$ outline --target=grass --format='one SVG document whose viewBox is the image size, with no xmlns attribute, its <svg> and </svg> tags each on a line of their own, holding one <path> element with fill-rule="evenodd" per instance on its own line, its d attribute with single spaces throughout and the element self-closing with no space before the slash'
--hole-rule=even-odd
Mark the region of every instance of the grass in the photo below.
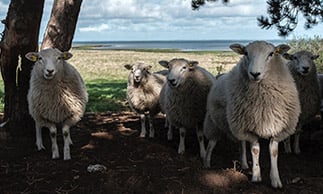
<svg viewBox="0 0 323 194">
<path fill-rule="evenodd" d="M 111 111 L 116 111 L 125 110 L 126 108 L 126 89 L 127 83 L 123 80 L 104 80 L 100 79 L 98 80 L 94 80 L 86 82 L 87 89 L 89 96 L 89 101 L 87 105 L 87 112 L 103 112 L 108 110 Z"/>
</svg>

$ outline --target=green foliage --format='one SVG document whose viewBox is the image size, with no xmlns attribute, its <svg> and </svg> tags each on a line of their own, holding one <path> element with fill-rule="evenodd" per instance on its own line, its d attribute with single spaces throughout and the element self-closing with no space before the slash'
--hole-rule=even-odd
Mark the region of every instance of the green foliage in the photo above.
<svg viewBox="0 0 323 194">
<path fill-rule="evenodd" d="M 87 112 L 95 112 L 116 111 L 120 111 L 125 110 L 128 108 L 126 104 L 126 89 L 127 85 L 126 81 L 122 80 L 105 80 L 99 79 L 101 80 L 92 80 L 87 82 L 86 84 L 89 97 L 89 101 L 87 105 Z"/>
<path fill-rule="evenodd" d="M 292 53 L 303 50 L 306 50 L 312 52 L 313 54 L 317 54 L 320 55 L 318 59 L 315 60 L 315 62 L 317 66 L 318 72 L 323 73 L 323 39 L 318 36 L 315 36 L 313 39 L 309 38 L 295 38 L 289 42 L 290 47 L 291 45 L 291 50 L 288 52 Z"/>
</svg>

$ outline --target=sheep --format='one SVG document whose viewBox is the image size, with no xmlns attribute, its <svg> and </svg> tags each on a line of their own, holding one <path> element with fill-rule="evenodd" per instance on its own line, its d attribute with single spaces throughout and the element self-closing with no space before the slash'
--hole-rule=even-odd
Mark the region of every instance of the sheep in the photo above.
<svg viewBox="0 0 323 194">
<path fill-rule="evenodd" d="M 123 66 L 127 69 L 131 70 L 128 77 L 127 88 L 127 100 L 131 109 L 136 113 L 140 114 L 141 124 L 141 128 L 140 137 L 146 137 L 146 128 L 145 124 L 146 116 L 148 117 L 149 126 L 150 128 L 149 137 L 153 138 L 155 131 L 153 126 L 152 119 L 156 114 L 160 112 L 159 99 L 160 92 L 166 80 L 164 72 L 155 73 L 149 72 L 152 67 L 151 65 L 147 65 L 143 63 L 137 63 L 133 64 L 127 64 Z"/>
<path fill-rule="evenodd" d="M 46 127 L 49 128 L 52 145 L 52 159 L 56 159 L 59 158 L 59 153 L 56 136 L 57 136 L 57 125 L 62 126 L 62 131 L 64 142 L 64 160 L 70 160 L 70 144 L 72 144 L 70 133 L 70 127 L 74 126 L 80 120 L 84 113 L 88 100 L 88 96 L 85 84 L 80 74 L 72 65 L 65 61 L 72 57 L 71 52 L 62 52 L 55 48 L 49 48 L 36 52 L 30 52 L 25 55 L 28 60 L 35 62 L 31 72 L 30 85 L 27 96 L 29 114 L 30 113 L 35 122 L 36 134 L 36 145 L 38 150 L 45 149 L 42 140 L 42 127 Z"/>
<path fill-rule="evenodd" d="M 321 99 L 320 88 L 317 73 L 316 66 L 313 60 L 317 59 L 320 56 L 314 55 L 310 52 L 306 51 L 300 51 L 293 54 L 284 54 L 284 58 L 285 57 L 290 60 L 287 64 L 296 83 L 297 88 L 301 105 L 301 112 L 296 130 L 294 137 L 294 152 L 298 155 L 301 151 L 299 145 L 299 140 L 302 126 L 307 123 L 316 116 L 320 109 Z M 287 153 L 291 153 L 290 138 L 288 138 L 284 141 L 285 151 Z"/>
<path fill-rule="evenodd" d="M 321 120 L 321 129 L 323 126 L 323 74 L 320 73 L 318 74 L 317 75 L 319 81 L 321 98 L 320 110 Z"/>
<path fill-rule="evenodd" d="M 274 188 L 281 188 L 282 184 L 280 179 L 277 165 L 278 153 L 278 143 L 294 133 L 300 111 L 300 103 L 296 86 L 292 76 L 286 64 L 287 60 L 283 58 L 282 54 L 288 51 L 290 47 L 284 44 L 276 46 L 264 41 L 254 41 L 245 46 L 238 44 L 233 44 L 229 46 L 233 51 L 239 54 L 244 55 L 233 69 L 228 73 L 219 77 L 219 82 L 215 81 L 215 86 L 212 87 L 208 97 L 208 107 L 205 122 L 204 132 L 209 140 L 204 160 L 204 164 L 208 164 L 214 147 L 221 134 L 229 134 L 242 142 L 242 166 L 247 168 L 245 145 L 245 141 L 250 142 L 253 163 L 252 172 L 252 181 L 257 182 L 261 181 L 261 175 L 259 163 L 260 146 L 258 140 L 260 138 L 270 139 L 269 147 L 271 162 L 270 176 L 271 184 Z"/>
<path fill-rule="evenodd" d="M 206 101 L 207 95 L 213 83 L 214 76 L 203 68 L 199 66 L 197 61 L 191 61 L 181 58 L 175 58 L 169 61 L 159 61 L 159 64 L 169 69 L 169 72 L 167 76 L 167 81 L 162 90 L 161 95 L 164 102 L 161 103 L 163 107 L 162 109 L 166 111 L 167 118 L 172 125 L 180 129 L 180 141 L 178 149 L 178 154 L 183 154 L 185 151 L 185 137 L 186 129 L 191 129 L 195 127 L 200 147 L 200 155 L 203 159 L 205 154 L 205 149 L 203 133 L 203 122 L 206 110 Z"/>
</svg>

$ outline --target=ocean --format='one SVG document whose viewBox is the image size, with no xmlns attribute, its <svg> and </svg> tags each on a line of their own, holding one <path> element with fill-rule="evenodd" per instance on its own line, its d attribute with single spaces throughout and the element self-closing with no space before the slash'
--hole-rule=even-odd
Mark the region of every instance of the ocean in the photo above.
<svg viewBox="0 0 323 194">
<path fill-rule="evenodd" d="M 73 42 L 73 47 L 78 47 L 85 46 L 93 48 L 91 49 L 106 50 L 119 50 L 140 49 L 173 49 L 183 51 L 230 51 L 229 45 L 235 43 L 239 43 L 245 45 L 252 41 L 248 40 L 175 40 L 173 41 L 99 41 Z M 276 45 L 283 43 L 287 43 L 287 40 L 266 40 Z"/>
</svg>

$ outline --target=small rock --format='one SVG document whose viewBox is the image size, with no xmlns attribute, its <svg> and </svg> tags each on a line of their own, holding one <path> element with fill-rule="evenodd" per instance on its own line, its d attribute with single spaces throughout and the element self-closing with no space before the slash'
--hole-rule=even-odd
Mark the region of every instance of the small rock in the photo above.
<svg viewBox="0 0 323 194">
<path fill-rule="evenodd" d="M 106 171 L 107 168 L 103 165 L 99 164 L 94 164 L 96 165 L 90 165 L 87 167 L 87 171 L 91 173 L 96 172 L 102 172 Z"/>
</svg>

